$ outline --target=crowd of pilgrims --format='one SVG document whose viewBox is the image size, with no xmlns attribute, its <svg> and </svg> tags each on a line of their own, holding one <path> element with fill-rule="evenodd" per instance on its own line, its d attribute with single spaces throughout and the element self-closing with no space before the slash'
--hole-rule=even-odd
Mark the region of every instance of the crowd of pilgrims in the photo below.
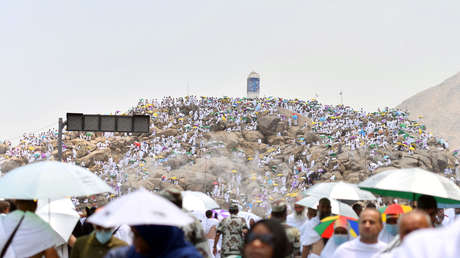
<svg viewBox="0 0 460 258">
<path fill-rule="evenodd" d="M 209 246 L 202 248 L 188 239 L 186 230 L 173 227 L 164 228 L 152 226 L 130 227 L 126 225 L 113 229 L 108 229 L 85 223 L 85 219 L 95 209 L 82 209 L 82 218 L 77 226 L 74 237 L 92 236 L 84 241 L 77 238 L 70 239 L 68 245 L 74 247 L 70 257 L 104 257 L 99 254 L 90 256 L 78 255 L 76 250 L 84 249 L 88 252 L 102 251 L 106 257 L 226 257 L 236 256 L 251 257 L 370 257 L 374 255 L 387 257 L 435 257 L 426 254 L 446 255 L 459 254 L 458 246 L 443 251 L 438 248 L 426 250 L 430 240 L 439 241 L 447 236 L 458 239 L 460 224 L 454 221 L 460 210 L 447 209 L 445 215 L 430 198 L 419 203 L 419 210 L 382 222 L 380 213 L 371 205 L 356 204 L 356 211 L 360 216 L 360 237 L 354 238 L 347 233 L 349 229 L 346 223 L 337 220 L 334 227 L 335 236 L 328 240 L 323 239 L 313 232 L 313 227 L 318 224 L 320 219 L 330 214 L 330 203 L 323 199 L 316 209 L 294 206 L 288 204 L 278 205 L 276 209 L 271 208 L 271 219 L 252 220 L 242 223 L 238 208 L 230 206 L 229 218 L 216 218 L 214 212 L 206 212 L 201 221 L 201 228 L 195 229 L 204 235 Z M 126 169 L 136 169 L 140 178 L 147 177 L 149 172 L 145 167 L 146 159 L 154 160 L 155 166 L 167 167 L 167 159 L 181 154 L 197 158 L 206 154 L 211 147 L 200 140 L 204 134 L 220 128 L 224 122 L 226 131 L 249 131 L 258 129 L 258 117 L 265 115 L 278 116 L 290 126 L 308 127 L 321 138 L 316 142 L 307 144 L 302 136 L 290 144 L 313 146 L 326 144 L 330 148 L 326 163 L 333 159 L 339 148 L 350 150 L 365 148 L 372 155 L 382 149 L 406 151 L 409 156 L 416 150 L 434 148 L 427 143 L 435 139 L 437 148 L 448 149 L 448 144 L 443 138 L 436 138 L 427 131 L 421 120 L 410 120 L 407 113 L 400 110 L 387 108 L 371 113 L 341 105 L 334 106 L 321 104 L 316 100 L 269 98 L 250 99 L 244 98 L 220 98 L 191 96 L 186 98 L 141 99 L 138 104 L 126 112 L 116 111 L 116 115 L 146 114 L 151 116 L 152 135 L 145 141 L 133 142 L 117 163 L 112 157 L 105 161 L 96 161 L 98 169 L 94 172 L 106 179 L 116 193 L 109 198 L 124 194 L 123 186 L 127 179 Z M 54 130 L 33 134 L 25 134 L 16 146 L 6 141 L 10 147 L 0 158 L 0 162 L 10 159 L 21 159 L 30 162 L 53 158 L 58 131 Z M 277 191 L 283 194 L 304 190 L 314 181 L 310 179 L 325 170 L 315 165 L 315 161 L 307 151 L 304 159 L 289 158 L 291 173 L 308 175 L 288 183 L 285 177 L 275 179 L 270 171 L 265 172 L 265 184 L 271 185 L 270 191 Z M 225 201 L 230 202 L 228 191 L 242 180 L 240 175 L 234 175 L 229 187 L 224 180 L 219 180 L 211 194 L 214 197 L 225 196 Z M 272 150 L 255 157 L 244 157 L 255 161 L 259 167 L 265 167 L 281 150 L 279 146 L 273 146 Z M 430 231 L 429 239 L 423 233 L 409 241 L 402 241 L 409 232 L 418 228 L 439 227 L 444 225 L 452 226 Z M 256 205 L 274 206 L 270 199 L 241 201 L 239 209 L 247 210 Z M 96 144 L 97 149 L 109 148 L 113 139 L 124 137 L 113 133 L 104 133 L 103 140 Z M 392 163 L 391 156 L 384 156 L 368 165 L 369 172 Z M 226 243 L 229 232 L 237 232 L 232 241 L 239 242 L 236 252 L 224 253 Z M 64 145 L 64 151 L 71 148 L 71 155 L 67 156 L 65 162 L 76 163 L 78 148 Z M 72 199 L 78 207 L 93 206 L 92 199 Z M 287 230 L 286 225 L 296 228 L 299 236 L 297 245 L 291 244 L 291 229 Z M 112 249 L 131 244 L 131 253 L 108 252 Z M 97 136 L 92 133 L 79 134 L 82 140 L 93 140 Z M 33 210 L 33 205 L 18 202 L 17 209 Z M 2 202 L 2 214 L 15 205 Z M 170 129 L 178 130 L 172 135 L 156 134 L 160 130 L 164 132 Z M 309 118 L 311 123 L 299 124 L 300 116 Z M 223 148 L 223 143 L 216 143 L 213 148 Z M 174 182 L 174 178 L 165 177 L 161 180 Z M 281 109 L 288 110 L 290 115 L 282 115 Z M 444 172 L 449 175 L 453 168 L 448 167 Z M 38 256 L 54 257 L 47 253 L 42 253 Z M 162 238 L 159 232 L 171 238 Z M 190 248 L 191 241 L 197 249 Z M 297 196 L 292 195 L 287 203 Z M 421 247 L 418 242 L 428 244 Z M 64 250 L 61 257 L 67 257 Z M 231 231 L 235 224 L 238 229 Z M 414 220 L 418 226 L 412 226 Z"/>
</svg>

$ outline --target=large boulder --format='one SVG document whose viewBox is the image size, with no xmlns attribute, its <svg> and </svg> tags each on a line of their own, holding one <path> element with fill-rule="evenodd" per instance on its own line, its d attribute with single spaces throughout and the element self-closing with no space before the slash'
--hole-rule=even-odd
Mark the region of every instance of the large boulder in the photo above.
<svg viewBox="0 0 460 258">
<path fill-rule="evenodd" d="M 312 144 L 317 142 L 320 141 L 320 137 L 316 134 L 308 130 L 304 134 L 304 140 L 306 144 Z"/>
<path fill-rule="evenodd" d="M 284 132 L 287 128 L 287 123 L 286 121 L 282 121 L 280 117 L 276 116 L 263 116 L 258 119 L 258 130 L 266 137 L 268 137 L 280 133 Z"/>
<path fill-rule="evenodd" d="M 267 140 L 268 144 L 273 145 L 280 145 L 284 144 L 284 137 L 282 136 L 272 135 L 267 138 Z"/>
<path fill-rule="evenodd" d="M 4 173 L 8 172 L 18 167 L 22 166 L 26 164 L 25 160 L 13 158 L 5 161 L 1 164 L 1 172 Z"/>
<path fill-rule="evenodd" d="M 8 149 L 9 149 L 9 146 L 5 144 L 0 144 L 0 154 L 5 154 Z"/>
<path fill-rule="evenodd" d="M 174 136 L 178 134 L 178 130 L 176 129 L 171 128 L 164 130 L 158 133 L 161 136 L 169 137 L 170 136 Z"/>
<path fill-rule="evenodd" d="M 223 142 L 227 148 L 227 149 L 231 150 L 238 147 L 239 143 L 241 139 L 241 133 L 230 132 L 224 131 L 219 131 L 215 132 L 211 132 L 211 138 L 212 139 L 219 142 Z"/>
<path fill-rule="evenodd" d="M 84 164 L 85 167 L 91 167 L 95 165 L 95 161 L 106 161 L 109 159 L 110 155 L 110 149 L 102 149 L 95 151 L 78 160 L 79 165 L 80 164 Z"/>
<path fill-rule="evenodd" d="M 243 131 L 242 134 L 246 141 L 253 142 L 258 142 L 259 139 L 263 140 L 264 138 L 264 136 L 261 132 L 257 131 Z"/>
</svg>

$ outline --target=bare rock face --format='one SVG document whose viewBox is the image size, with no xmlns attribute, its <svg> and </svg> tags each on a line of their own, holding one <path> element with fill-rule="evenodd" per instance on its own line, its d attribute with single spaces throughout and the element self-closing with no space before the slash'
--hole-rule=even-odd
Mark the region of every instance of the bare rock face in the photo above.
<svg viewBox="0 0 460 258">
<path fill-rule="evenodd" d="M 176 129 L 169 128 L 171 129 L 167 129 L 158 133 L 160 135 L 164 135 L 165 137 L 174 136 L 178 134 L 178 130 Z"/>
<path fill-rule="evenodd" d="M 26 163 L 25 161 L 21 159 L 18 159 L 14 158 L 16 159 L 11 159 L 6 161 L 1 164 L 1 169 L 2 173 L 5 173 L 10 171 L 18 167 L 25 165 Z"/>
<path fill-rule="evenodd" d="M 212 132 L 211 135 L 211 139 L 221 142 L 223 142 L 227 148 L 228 149 L 233 149 L 238 147 L 239 143 L 242 139 L 241 133 L 229 132 L 223 131 L 219 131 L 217 132 Z"/>
<path fill-rule="evenodd" d="M 284 142 L 284 137 L 282 136 L 272 135 L 267 138 L 267 140 L 268 144 L 273 145 L 279 145 L 284 144 L 285 140 Z"/>
<path fill-rule="evenodd" d="M 102 149 L 93 152 L 82 158 L 78 160 L 80 164 L 84 164 L 85 167 L 91 167 L 95 165 L 95 161 L 106 161 L 109 159 L 110 155 L 110 149 Z"/>
<path fill-rule="evenodd" d="M 245 140 L 249 142 L 258 142 L 259 139 L 264 139 L 264 135 L 261 132 L 257 131 L 243 131 L 242 133 Z"/>
<path fill-rule="evenodd" d="M 316 134 L 310 131 L 306 131 L 304 134 L 304 139 L 307 144 L 312 144 L 317 142 L 320 141 L 320 137 Z"/>
<path fill-rule="evenodd" d="M 258 119 L 258 128 L 261 133 L 266 137 L 268 137 L 280 133 L 284 132 L 287 128 L 287 123 L 286 121 L 282 121 L 280 117 L 274 116 L 263 116 Z"/>
<path fill-rule="evenodd" d="M 8 149 L 9 149 L 9 146 L 5 144 L 0 144 L 0 154 L 5 154 Z"/>
</svg>

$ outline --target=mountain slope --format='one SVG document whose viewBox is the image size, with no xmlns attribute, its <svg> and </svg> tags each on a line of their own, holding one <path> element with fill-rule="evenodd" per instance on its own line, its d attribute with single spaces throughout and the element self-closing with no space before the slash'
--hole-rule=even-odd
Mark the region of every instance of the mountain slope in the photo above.
<svg viewBox="0 0 460 258">
<path fill-rule="evenodd" d="M 435 135 L 439 135 L 443 137 L 448 141 L 450 150 L 460 148 L 460 73 L 458 73 L 438 85 L 423 91 L 409 98 L 401 103 L 398 108 L 409 111 L 411 119 L 415 119 L 422 115 L 424 123 L 432 130 Z"/>
</svg>

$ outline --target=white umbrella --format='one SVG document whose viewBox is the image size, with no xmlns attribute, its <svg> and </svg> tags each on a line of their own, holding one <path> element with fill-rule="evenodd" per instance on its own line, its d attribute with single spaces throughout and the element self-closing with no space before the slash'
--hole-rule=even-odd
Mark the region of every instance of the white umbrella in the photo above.
<svg viewBox="0 0 460 258">
<path fill-rule="evenodd" d="M 334 182 L 322 183 L 316 184 L 308 189 L 304 192 L 308 195 L 313 195 L 335 199 L 346 200 L 376 200 L 376 197 L 371 193 L 367 191 L 362 190 L 355 184 L 348 183 L 340 181 L 338 182 Z"/>
<path fill-rule="evenodd" d="M 358 219 L 358 216 L 351 206 L 341 202 L 334 199 L 329 199 L 331 204 L 331 211 L 333 214 L 345 216 L 353 218 Z M 313 196 L 313 195 L 302 199 L 302 200 L 299 201 L 295 203 L 309 208 L 316 209 L 319 203 L 319 200 L 324 197 L 317 196 Z"/>
<path fill-rule="evenodd" d="M 35 214 L 30 212 L 26 212 L 25 216 L 12 241 L 8 249 L 5 257 L 29 257 L 49 248 L 56 246 L 62 243 L 62 239 L 48 224 Z M 8 239 L 24 213 L 24 212 L 17 210 L 5 216 L 0 216 L 0 249 L 2 249 Z"/>
<path fill-rule="evenodd" d="M 88 218 L 88 222 L 90 222 L 105 227 L 113 227 L 124 224 L 131 225 L 142 225 L 146 224 L 153 225 L 159 225 L 182 226 L 187 225 L 193 222 L 193 218 L 180 209 L 170 201 L 156 194 L 151 193 L 142 188 L 141 189 L 118 198 L 105 206 L 98 212 Z"/>
<path fill-rule="evenodd" d="M 460 203 L 460 188 L 452 181 L 438 174 L 418 168 L 409 168 L 407 169 L 397 169 L 384 171 L 373 176 L 358 184 L 359 188 L 384 196 L 388 196 L 406 199 L 415 200 L 421 195 L 429 195 L 435 197 L 438 202 L 448 204 L 456 204 Z"/>
<path fill-rule="evenodd" d="M 112 192 L 112 190 L 104 181 L 87 169 L 82 167 L 66 163 L 51 161 L 43 161 L 34 163 L 14 169 L 0 178 L 0 197 L 10 199 L 22 199 L 26 200 L 35 199 L 59 199 L 74 196 L 84 196 L 107 192 Z"/>
<path fill-rule="evenodd" d="M 217 209 L 219 208 L 219 205 L 209 196 L 201 192 L 193 191 L 183 191 L 182 194 L 182 203 L 184 209 L 191 211 L 204 211 L 208 210 Z"/>
<path fill-rule="evenodd" d="M 62 238 L 66 242 L 70 237 L 74 228 L 78 221 L 80 217 L 75 208 L 71 200 L 67 198 L 49 202 L 46 200 L 39 200 L 37 209 L 36 214 L 42 219 L 51 225 L 51 226 Z"/>
</svg>

